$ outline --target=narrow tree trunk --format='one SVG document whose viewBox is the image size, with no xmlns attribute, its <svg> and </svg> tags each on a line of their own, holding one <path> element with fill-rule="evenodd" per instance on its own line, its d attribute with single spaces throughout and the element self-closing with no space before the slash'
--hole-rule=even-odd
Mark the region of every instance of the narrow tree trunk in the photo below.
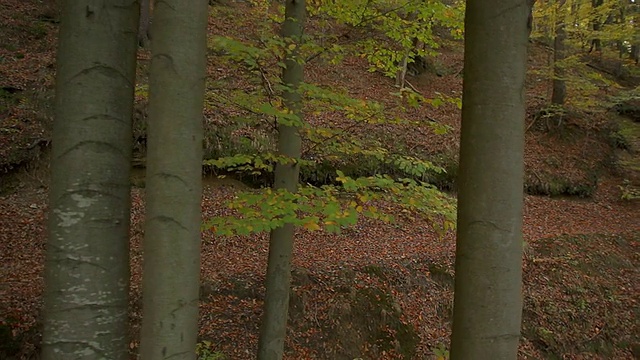
<svg viewBox="0 0 640 360">
<path fill-rule="evenodd" d="M 578 1 L 575 1 L 571 3 L 570 16 L 571 14 L 571 23 L 570 21 L 571 26 L 576 26 L 578 25 L 581 18 L 580 13 L 580 11 L 582 3 Z"/>
<path fill-rule="evenodd" d="M 628 41 L 631 42 L 630 56 L 634 61 L 637 66 L 640 61 L 640 33 L 638 24 L 640 24 L 640 6 L 636 0 L 634 3 L 629 3 L 626 9 L 626 13 L 631 17 L 630 21 L 631 21 L 636 25 L 635 29 L 636 31 Z"/>
<path fill-rule="evenodd" d="M 138 31 L 138 41 L 140 46 L 146 48 L 149 46 L 150 39 L 149 30 L 151 22 L 152 6 L 152 0 L 140 0 L 140 17 Z"/>
<path fill-rule="evenodd" d="M 142 359 L 194 359 L 197 337 L 200 261 L 200 244 L 202 176 L 202 115 L 204 98 L 206 63 L 207 0 L 165 0 L 157 3 L 154 12 L 152 54 L 150 73 L 150 89 L 146 190 L 146 217 L 144 247 L 143 288 L 143 314 L 140 353 Z"/>
<path fill-rule="evenodd" d="M 287 224 L 279 228 L 273 230 L 270 235 L 269 257 L 266 278 L 266 291 L 264 307 L 264 314 L 260 331 L 258 354 L 258 360 L 269 360 L 282 359 L 288 314 L 291 271 L 291 262 L 294 233 L 294 228 L 292 224 Z M 302 120 L 302 100 L 297 88 L 303 79 L 303 64 L 298 55 L 298 48 L 303 34 L 305 17 L 305 0 L 286 0 L 285 11 L 285 18 L 282 28 L 282 35 L 286 43 L 294 45 L 286 47 L 290 50 L 285 59 L 285 68 L 283 72 L 283 82 L 288 88 L 283 95 L 285 106 Z M 293 192 L 297 191 L 299 174 L 299 161 L 301 154 L 301 140 L 297 126 L 278 124 L 278 151 L 281 155 L 296 160 L 291 163 L 277 163 L 275 170 L 275 179 L 274 188 Z"/>
<path fill-rule="evenodd" d="M 566 84 L 564 79 L 565 73 L 562 63 L 564 60 L 566 55 L 565 42 L 566 37 L 565 24 L 565 17 L 558 15 L 556 23 L 556 27 L 554 43 L 554 55 L 552 93 L 552 104 L 560 106 L 564 105 L 566 97 Z M 560 13 L 566 0 L 559 0 L 558 11 Z"/>
<path fill-rule="evenodd" d="M 591 46 L 589 52 L 595 51 L 600 52 L 601 50 L 601 40 L 597 36 L 592 39 Z M 597 34 L 601 30 L 601 26 L 600 17 L 596 14 L 592 24 L 593 31 Z M 603 0 L 592 0 L 592 7 L 596 13 L 598 7 L 603 4 Z"/>
<path fill-rule="evenodd" d="M 408 63 L 409 53 L 407 53 L 403 58 L 403 59 L 400 65 L 400 69 L 398 71 L 396 75 L 396 81 L 395 85 L 401 89 L 403 89 L 405 84 L 406 75 L 407 73 Z"/>
<path fill-rule="evenodd" d="M 516 359 L 520 330 L 522 302 L 521 296 L 523 176 L 524 120 L 525 113 L 524 88 L 526 62 L 528 6 L 525 0 L 467 0 L 465 23 L 465 59 L 459 190 L 454 313 L 451 349 L 451 359 Z"/>
<path fill-rule="evenodd" d="M 530 35 L 533 29 L 534 19 L 533 14 L 533 10 L 536 0 L 527 0 L 528 11 L 527 26 L 528 34 Z"/>
<path fill-rule="evenodd" d="M 62 9 L 57 64 L 56 97 L 51 167 L 50 208 L 45 270 L 43 359 L 128 359 L 128 321 L 130 190 L 129 177 L 132 143 L 131 127 L 136 57 L 136 32 L 138 21 L 137 1 L 66 1 L 61 2 Z"/>
<path fill-rule="evenodd" d="M 638 65 L 640 58 L 640 44 L 635 44 L 631 46 L 630 55 L 631 59 L 634 60 L 635 64 Z"/>
</svg>

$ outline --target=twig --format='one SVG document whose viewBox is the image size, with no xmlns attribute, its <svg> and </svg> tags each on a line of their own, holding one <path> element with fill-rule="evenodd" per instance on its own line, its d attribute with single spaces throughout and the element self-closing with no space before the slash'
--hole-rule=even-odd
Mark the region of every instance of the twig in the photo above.
<svg viewBox="0 0 640 360">
<path fill-rule="evenodd" d="M 409 81 L 405 79 L 404 81 L 406 84 L 407 85 L 415 92 L 420 95 L 422 95 L 422 93 L 415 88 Z"/>
<path fill-rule="evenodd" d="M 586 66 L 594 69 L 608 74 L 612 76 L 616 76 L 617 75 L 612 72 L 599 66 L 588 63 L 587 62 Z"/>
<path fill-rule="evenodd" d="M 268 91 L 270 99 L 270 103 L 271 102 L 271 98 L 275 96 L 275 92 L 273 89 L 271 84 L 266 75 L 266 73 L 262 67 L 263 66 L 259 66 L 258 69 L 259 71 L 263 81 L 263 85 L 266 85 L 266 87 Z"/>
<path fill-rule="evenodd" d="M 538 172 L 532 171 L 533 175 L 537 178 L 540 184 L 544 184 L 543 180 L 541 178 L 537 173 Z"/>
<path fill-rule="evenodd" d="M 531 127 L 535 124 L 536 120 L 537 120 L 535 116 L 534 117 L 532 122 L 531 120 L 531 123 L 526 127 L 525 132 L 525 133 L 529 131 Z"/>
</svg>

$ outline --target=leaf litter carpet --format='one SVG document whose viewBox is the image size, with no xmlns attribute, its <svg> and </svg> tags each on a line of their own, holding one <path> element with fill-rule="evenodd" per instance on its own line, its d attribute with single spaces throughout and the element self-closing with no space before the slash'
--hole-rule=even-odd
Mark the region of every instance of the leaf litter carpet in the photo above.
<svg viewBox="0 0 640 360">
<path fill-rule="evenodd" d="M 453 291 L 449 282 L 436 280 L 452 276 L 455 237 L 449 233 L 441 239 L 421 220 L 398 217 L 398 223 L 388 224 L 366 220 L 338 235 L 319 232 L 298 231 L 295 244 L 291 318 L 286 358 L 291 359 L 339 357 L 350 350 L 338 348 L 349 344 L 332 339 L 326 331 L 339 325 L 339 319 L 331 316 L 340 304 L 341 284 L 357 288 L 379 287 L 387 289 L 402 312 L 402 321 L 413 326 L 419 338 L 415 358 L 431 358 L 432 349 L 448 342 Z M 536 312 L 541 301 L 560 303 L 566 295 L 558 285 L 548 283 L 556 266 L 577 266 L 595 253 L 628 250 L 614 244 L 601 244 L 581 252 L 581 246 L 555 242 L 567 252 L 561 256 L 548 256 L 542 240 L 561 236 L 597 234 L 627 237 L 632 267 L 622 274 L 604 264 L 598 273 L 590 274 L 595 279 L 607 279 L 622 290 L 618 300 L 628 310 L 638 306 L 640 287 L 638 249 L 640 237 L 640 207 L 638 203 L 622 202 L 612 181 L 604 181 L 592 200 L 553 199 L 545 197 L 525 196 L 524 237 L 528 245 L 524 264 L 525 276 L 525 323 L 527 311 Z M 202 339 L 210 340 L 214 349 L 221 351 L 231 359 L 251 359 L 256 352 L 268 247 L 267 235 L 218 238 L 206 230 L 203 234 L 200 332 Z M 20 192 L 0 197 L 0 256 L 2 263 L 0 278 L 0 324 L 11 324 L 13 336 L 22 340 L 21 358 L 31 358 L 39 343 L 43 264 L 45 244 L 46 190 L 24 188 Z M 143 189 L 133 189 L 132 194 L 131 258 L 132 262 L 132 353 L 137 347 L 140 316 L 140 286 L 144 208 Z M 232 186 L 206 186 L 203 197 L 203 212 L 205 217 L 225 214 L 226 209 L 220 205 L 238 190 Z M 628 328 L 629 341 L 637 340 L 638 325 L 631 314 L 608 314 Z M 359 344 L 361 351 L 375 358 L 400 358 L 398 349 L 378 349 Z M 527 338 L 525 331 L 520 353 L 522 358 L 537 358 L 541 346 Z M 597 336 L 603 330 L 594 325 L 592 329 L 579 329 L 582 336 Z M 616 358 L 632 358 L 631 352 L 617 351 Z M 540 314 L 537 321 L 554 321 Z M 429 275 L 419 282 L 416 274 Z M 606 294 L 593 293 L 596 299 Z M 535 324 L 552 328 L 553 324 Z M 595 299 L 593 305 L 603 305 Z"/>
</svg>

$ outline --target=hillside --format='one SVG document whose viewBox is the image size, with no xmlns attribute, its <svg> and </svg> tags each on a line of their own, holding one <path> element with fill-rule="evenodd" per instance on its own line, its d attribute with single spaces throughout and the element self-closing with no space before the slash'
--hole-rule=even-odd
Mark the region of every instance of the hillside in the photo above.
<svg viewBox="0 0 640 360">
<path fill-rule="evenodd" d="M 562 124 L 552 124 L 543 116 L 550 86 L 536 71 L 544 68 L 549 55 L 547 47 L 531 43 L 527 85 L 526 184 L 524 235 L 527 246 L 525 263 L 524 322 L 520 359 L 632 359 L 640 357 L 639 305 L 640 301 L 640 202 L 622 199 L 640 186 L 640 125 L 632 110 L 618 112 L 605 106 L 597 111 L 571 111 Z M 298 230 L 294 258 L 294 281 L 286 359 L 432 359 L 443 353 L 449 341 L 453 291 L 454 233 L 439 237 L 425 220 L 405 215 L 393 225 L 366 219 L 339 235 Z M 7 0 L 0 4 L 0 144 L 0 310 L 0 358 L 38 359 L 43 258 L 47 204 L 48 153 L 52 118 L 57 12 L 33 0 Z M 374 100 L 384 105 L 389 116 L 423 121 L 423 125 L 349 123 L 338 111 L 308 115 L 312 124 L 332 123 L 366 139 L 375 139 L 397 152 L 431 160 L 447 170 L 446 176 L 427 179 L 455 195 L 461 111 L 453 104 L 404 108 L 399 105 L 393 80 L 369 70 L 365 58 L 349 56 L 336 65 L 320 58 L 306 65 L 307 81 L 341 90 L 358 99 Z M 203 232 L 200 336 L 206 349 L 230 359 L 252 359 L 257 346 L 268 241 L 265 235 L 222 238 Z M 243 111 L 218 102 L 221 96 L 260 87 L 212 44 L 209 59 L 207 106 L 204 113 L 208 156 L 272 146 L 271 139 L 255 129 L 245 129 L 230 121 Z M 146 109 L 146 73 L 150 53 L 139 51 L 139 84 L 136 93 L 132 226 L 131 352 L 135 355 L 140 321 L 140 279 L 144 209 L 144 157 Z M 433 63 L 433 70 L 407 79 L 424 97 L 461 96 L 462 43 L 448 40 Z M 246 1 L 231 1 L 211 5 L 210 35 L 235 36 L 251 43 L 263 29 L 256 26 L 262 20 Z M 221 204 L 248 185 L 261 185 L 269 180 L 236 174 L 236 180 L 221 180 L 207 172 L 202 210 L 207 218 L 228 212 Z M 304 173 L 305 182 L 320 183 L 338 168 L 357 176 L 395 169 L 353 158 Z M 433 134 L 431 122 L 450 128 L 446 135 Z M 351 31 L 344 41 L 355 41 L 367 32 Z M 606 77 L 607 63 L 593 58 L 593 62 Z M 603 87 L 596 95 L 605 104 L 609 89 Z M 311 20 L 308 31 L 327 31 Z M 620 86 L 637 86 L 639 80 L 632 78 Z M 336 26 L 330 29 L 338 35 L 348 30 Z"/>
</svg>

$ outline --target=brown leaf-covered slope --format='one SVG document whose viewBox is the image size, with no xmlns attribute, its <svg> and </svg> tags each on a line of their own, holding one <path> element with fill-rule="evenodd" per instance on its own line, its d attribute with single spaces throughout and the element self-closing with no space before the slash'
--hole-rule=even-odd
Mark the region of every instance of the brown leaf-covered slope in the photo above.
<svg viewBox="0 0 640 360">
<path fill-rule="evenodd" d="M 392 296 L 390 308 L 402 309 L 401 319 L 415 329 L 418 338 L 416 359 L 425 359 L 438 344 L 447 344 L 452 297 L 451 283 L 454 240 L 451 234 L 439 239 L 423 221 L 405 219 L 394 225 L 365 221 L 339 235 L 301 231 L 297 233 L 294 261 L 295 271 L 291 313 L 292 317 L 287 349 L 288 359 L 318 358 L 325 359 L 355 357 L 360 350 L 374 358 L 396 358 L 397 351 L 366 348 L 369 332 L 364 326 L 380 326 L 381 320 L 368 323 L 367 317 L 359 316 L 356 299 L 373 290 Z M 618 201 L 609 183 L 605 185 L 594 200 L 577 201 L 528 196 L 526 200 L 524 234 L 528 248 L 525 266 L 525 329 L 521 355 L 539 359 L 543 331 L 553 332 L 552 344 L 562 344 L 569 358 L 585 358 L 571 352 L 573 341 L 587 341 L 601 334 L 609 341 L 637 342 L 638 325 L 634 318 L 639 299 L 640 261 L 638 257 L 640 207 Z M 203 232 L 201 335 L 231 359 L 251 359 L 256 350 L 268 242 L 265 235 L 216 239 L 210 232 Z M 41 300 L 46 193 L 41 190 L 26 190 L 0 198 L 0 255 L 3 260 L 0 288 L 0 320 L 9 322 L 17 338 L 22 339 L 26 356 L 38 341 L 38 322 Z M 134 188 L 132 216 L 132 314 L 134 338 L 139 321 L 140 274 L 142 257 L 141 244 L 144 204 L 142 191 Z M 206 216 L 220 215 L 225 211 L 219 204 L 234 194 L 236 189 L 229 186 L 208 185 L 203 196 L 203 210 Z M 630 353 L 617 348 L 616 358 L 632 358 Z M 378 304 L 369 316 L 378 316 L 382 305 Z M 604 238 L 591 239 L 594 234 L 603 234 Z M 335 338 L 336 332 L 341 332 L 342 338 Z"/>
<path fill-rule="evenodd" d="M 34 1 L 24 1 L 8 0 L 0 2 L 0 172 L 10 169 L 21 163 L 37 157 L 42 146 L 46 145 L 48 137 L 47 130 L 51 119 L 52 103 L 53 69 L 55 58 L 54 44 L 56 43 L 57 27 L 55 23 L 56 13 L 51 6 Z"/>
<path fill-rule="evenodd" d="M 447 346 L 451 320 L 454 243 L 453 233 L 439 238 L 423 220 L 400 215 L 397 224 L 387 224 L 366 220 L 338 235 L 299 230 L 296 240 L 290 325 L 286 346 L 286 359 L 392 359 L 404 357 L 432 359 L 436 350 Z M 640 204 L 620 201 L 619 179 L 608 175 L 601 177 L 594 197 L 582 200 L 527 196 L 525 200 L 524 237 L 528 247 L 525 262 L 525 316 L 520 358 L 547 359 L 551 353 L 570 359 L 633 359 L 633 346 L 640 344 L 638 322 L 639 284 Z M 256 351 L 268 247 L 266 235 L 217 239 L 210 231 L 203 231 L 200 336 L 211 343 L 211 349 L 223 353 L 229 359 L 253 359 Z M 16 358 L 38 358 L 43 264 L 45 243 L 46 190 L 28 183 L 0 199 L 0 358 L 10 353 Z M 5 0 L 0 5 L 0 25 L 4 35 L 0 49 L 0 86 L 31 93 L 26 100 L 51 91 L 56 26 L 47 10 L 34 1 Z M 537 129 L 538 124 L 533 124 L 527 134 L 526 162 L 529 179 L 547 179 L 548 174 L 581 179 L 608 156 L 601 141 L 580 131 L 573 142 Z M 353 57 L 336 66 L 313 61 L 307 68 L 307 80 L 348 91 L 352 96 L 395 105 L 393 80 L 366 71 L 364 59 Z M 453 105 L 436 108 L 422 107 L 403 115 L 421 119 L 430 118 L 453 128 L 446 136 L 433 136 L 427 127 L 417 129 L 377 125 L 376 131 L 423 153 L 457 152 L 460 113 Z M 0 109 L 2 131 L 0 135 L 0 154 L 3 161 L 41 137 L 46 139 L 50 118 L 39 106 L 24 104 Z M 136 352 L 140 317 L 140 280 L 144 210 L 144 191 L 137 188 L 132 190 L 131 239 L 132 277 L 132 354 Z M 445 45 L 438 61 L 453 72 L 440 77 L 428 74 L 408 80 L 427 97 L 437 92 L 451 96 L 460 96 L 462 56 L 459 44 Z M 255 38 L 257 18 L 245 2 L 213 7 L 209 33 Z M 222 204 L 237 192 L 241 184 L 208 179 L 202 202 L 205 218 L 227 213 Z M 548 84 L 531 74 L 528 79 L 527 101 L 529 112 L 526 125 L 532 124 L 533 114 L 543 106 Z M 227 78 L 231 87 L 252 86 L 219 65 L 217 56 L 210 56 L 209 79 Z M 547 61 L 543 50 L 535 48 L 530 57 L 532 70 Z M 223 123 L 225 119 L 213 107 L 205 114 L 210 123 Z M 342 121 L 338 115 L 311 119 L 311 121 Z M 575 118 L 576 128 L 584 129 L 586 119 Z M 44 37 L 31 27 L 43 23 Z M 144 65 L 149 53 L 143 51 L 139 58 Z"/>
</svg>

